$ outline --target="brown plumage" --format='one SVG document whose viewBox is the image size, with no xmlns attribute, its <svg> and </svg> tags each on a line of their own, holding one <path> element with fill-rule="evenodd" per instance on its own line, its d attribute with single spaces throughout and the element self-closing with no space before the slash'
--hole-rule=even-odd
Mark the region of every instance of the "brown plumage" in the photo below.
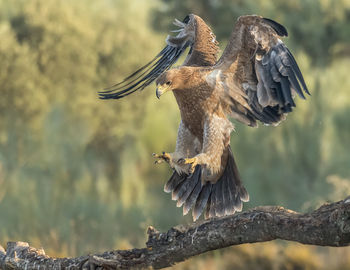
<svg viewBox="0 0 350 270">
<path fill-rule="evenodd" d="M 230 135 L 234 128 L 229 119 L 230 117 L 250 126 L 257 126 L 257 121 L 270 125 L 277 125 L 296 106 L 293 99 L 296 94 L 305 99 L 304 93 L 309 93 L 295 59 L 279 37 L 287 36 L 286 28 L 274 21 L 257 16 L 243 16 L 238 19 L 226 48 L 221 57 L 217 60 L 218 44 L 213 33 L 200 17 L 190 14 L 181 22 L 176 19 L 174 24 L 180 27 L 176 36 L 170 36 L 166 39 L 167 45 L 152 61 L 115 86 L 99 94 L 104 99 L 123 97 L 137 90 L 141 90 L 155 80 L 157 87 L 156 94 L 158 98 L 167 91 L 172 91 L 179 107 L 181 116 L 175 152 L 171 153 L 164 153 L 155 157 L 168 162 L 175 171 L 163 189 L 167 192 L 172 192 L 172 199 L 177 201 L 177 206 L 183 206 L 184 215 L 192 208 L 192 216 L 195 221 L 205 209 L 205 218 L 231 214 L 242 209 L 242 202 L 250 200 L 248 194 L 241 182 L 230 146 Z M 189 53 L 182 66 L 170 69 L 187 47 L 191 47 Z"/>
</svg>

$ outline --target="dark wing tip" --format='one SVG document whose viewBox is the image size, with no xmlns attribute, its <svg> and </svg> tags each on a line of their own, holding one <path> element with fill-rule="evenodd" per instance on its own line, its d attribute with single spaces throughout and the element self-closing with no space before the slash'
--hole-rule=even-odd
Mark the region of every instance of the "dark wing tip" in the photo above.
<svg viewBox="0 0 350 270">
<path fill-rule="evenodd" d="M 121 82 L 116 84 L 113 86 L 99 92 L 100 99 L 119 99 L 129 95 L 133 93 L 138 90 L 142 90 L 149 85 L 159 77 L 163 72 L 167 70 L 178 60 L 181 55 L 190 44 L 186 42 L 180 46 L 174 46 L 168 45 L 152 60 L 150 62 L 133 73 Z"/>
<path fill-rule="evenodd" d="M 190 20 L 190 16 L 188 14 L 183 20 L 182 22 L 187 24 Z"/>
<path fill-rule="evenodd" d="M 284 36 L 288 36 L 288 33 L 286 28 L 282 25 L 271 19 L 265 18 L 263 18 L 263 21 L 273 28 L 279 36 L 283 37 Z"/>
</svg>

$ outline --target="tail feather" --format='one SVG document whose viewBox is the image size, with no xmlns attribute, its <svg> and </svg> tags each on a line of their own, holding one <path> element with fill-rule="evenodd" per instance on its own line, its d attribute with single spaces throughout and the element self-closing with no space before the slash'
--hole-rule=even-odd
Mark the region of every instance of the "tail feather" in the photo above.
<svg viewBox="0 0 350 270">
<path fill-rule="evenodd" d="M 196 185 L 191 194 L 187 199 L 184 204 L 183 209 L 183 215 L 186 215 L 189 211 L 195 204 L 197 200 L 198 196 L 199 196 L 202 189 L 200 178 L 199 178 Z"/>
<path fill-rule="evenodd" d="M 222 188 L 224 180 L 224 178 L 222 179 L 216 183 L 217 188 L 216 189 L 216 193 L 215 214 L 217 216 L 224 216 L 225 214 L 224 198 L 223 197 Z"/>
<path fill-rule="evenodd" d="M 243 205 L 242 201 L 239 195 L 238 195 L 235 197 L 234 206 L 235 211 L 239 212 L 242 211 Z"/>
<path fill-rule="evenodd" d="M 241 187 L 239 193 L 240 194 L 240 198 L 242 202 L 249 202 L 249 195 L 246 189 L 242 186 Z"/>
<path fill-rule="evenodd" d="M 210 214 L 211 198 L 209 193 L 208 203 L 207 201 L 206 210 L 204 216 L 205 219 L 209 219 L 210 218 Z M 211 187 L 212 189 L 212 185 L 210 185 Z M 198 217 L 200 216 L 199 214 Z M 196 220 L 195 218 L 194 220 Z"/>
<path fill-rule="evenodd" d="M 223 181 L 222 190 L 223 196 L 223 200 L 225 211 L 225 215 L 232 215 L 235 213 L 235 209 L 233 206 L 233 197 L 230 190 L 229 185 L 229 183 L 230 179 L 225 175 L 224 174 Z"/>
<path fill-rule="evenodd" d="M 186 182 L 187 178 L 186 176 L 185 181 L 182 181 L 172 192 L 172 200 L 176 200 L 175 201 L 179 200 L 179 198 L 183 196 L 183 195 L 186 191 L 188 185 L 193 184 L 189 182 L 191 181 L 187 181 Z"/>
<path fill-rule="evenodd" d="M 183 182 L 179 185 L 183 185 L 181 187 L 181 194 L 179 190 L 179 193 L 180 194 L 177 201 L 177 207 L 181 207 L 183 205 L 194 189 L 198 182 L 200 182 L 200 170 L 195 170 L 195 172 L 191 175 L 187 177 L 186 181 Z"/>
<path fill-rule="evenodd" d="M 207 184 L 203 186 L 200 194 L 193 209 L 192 214 L 193 220 L 197 220 L 203 211 L 206 206 L 210 204 L 210 195 L 212 191 L 212 186 L 211 184 Z"/>
<path fill-rule="evenodd" d="M 216 193 L 217 185 L 213 185 L 212 190 L 212 192 L 210 198 L 210 203 L 209 218 L 212 218 L 216 216 L 215 210 L 216 206 Z"/>
<path fill-rule="evenodd" d="M 182 174 L 181 175 L 174 171 L 174 172 L 166 184 L 165 183 L 164 190 L 167 194 L 168 193 L 172 192 L 178 185 L 186 179 L 186 175 Z"/>
<path fill-rule="evenodd" d="M 228 145 L 228 157 L 225 169 L 222 175 L 216 183 L 207 183 L 202 186 L 201 179 L 201 174 L 202 170 L 200 165 L 197 165 L 194 173 L 188 176 L 186 175 L 180 175 L 175 171 L 163 189 L 167 192 L 172 192 L 172 199 L 177 201 L 177 206 L 179 207 L 183 206 L 183 214 L 186 215 L 193 207 L 192 214 L 193 220 L 196 221 L 206 208 L 204 215 L 206 219 L 214 217 L 220 217 L 226 215 L 231 215 L 238 211 L 242 211 L 243 203 L 249 201 L 249 197 L 248 193 L 241 182 L 237 167 L 230 148 Z"/>
</svg>

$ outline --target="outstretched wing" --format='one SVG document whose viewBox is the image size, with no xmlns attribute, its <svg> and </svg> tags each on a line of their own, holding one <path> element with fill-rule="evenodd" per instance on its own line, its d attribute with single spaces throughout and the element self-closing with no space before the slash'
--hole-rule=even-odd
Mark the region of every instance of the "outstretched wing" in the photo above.
<svg viewBox="0 0 350 270">
<path fill-rule="evenodd" d="M 184 65 L 212 65 L 216 63 L 216 54 L 218 49 L 216 40 L 210 29 L 199 16 L 189 14 L 181 23 L 178 19 L 174 21 L 174 25 L 178 26 L 179 30 L 175 30 L 172 32 L 180 32 L 175 36 L 168 36 L 166 40 L 167 45 L 165 47 L 158 55 L 147 64 L 136 71 L 122 81 L 100 92 L 99 92 L 100 99 L 117 99 L 122 98 L 138 90 L 142 90 L 158 78 L 162 73 L 170 68 L 180 57 L 188 47 L 191 47 L 188 57 L 185 61 Z M 212 61 L 208 61 L 206 53 L 198 53 L 194 48 L 200 39 L 203 43 L 208 42 L 214 45 L 206 46 L 210 49 L 208 54 L 215 54 L 215 59 Z M 200 34 L 198 36 L 198 32 L 203 33 L 204 31 L 206 35 Z M 210 41 L 202 40 L 205 38 L 206 38 Z M 208 34 L 211 37 L 207 38 Z"/>
<path fill-rule="evenodd" d="M 224 95 L 229 108 L 228 111 L 233 117 L 251 126 L 256 126 L 256 119 L 266 124 L 276 124 L 285 118 L 285 114 L 292 111 L 292 108 L 296 106 L 294 100 L 295 94 L 304 99 L 305 97 L 304 93 L 309 93 L 301 72 L 293 56 L 289 50 L 281 40 L 280 36 L 287 36 L 287 30 L 280 24 L 272 20 L 263 18 L 259 16 L 245 16 L 239 18 L 232 34 L 231 39 L 221 58 L 218 62 L 217 66 L 223 73 L 225 78 L 223 82 L 225 90 Z"/>
<path fill-rule="evenodd" d="M 193 32 L 187 30 L 186 25 L 188 21 L 187 16 L 182 22 L 175 20 L 174 24 L 181 28 L 174 31 L 179 31 L 178 35 L 174 37 L 168 36 L 166 40 L 167 45 L 163 49 L 157 56 L 148 63 L 130 75 L 121 82 L 107 88 L 103 91 L 99 92 L 99 97 L 102 99 L 119 99 L 131 94 L 138 90 L 142 90 L 156 80 L 158 76 L 171 67 L 179 58 L 186 48 L 192 45 L 194 41 Z"/>
</svg>

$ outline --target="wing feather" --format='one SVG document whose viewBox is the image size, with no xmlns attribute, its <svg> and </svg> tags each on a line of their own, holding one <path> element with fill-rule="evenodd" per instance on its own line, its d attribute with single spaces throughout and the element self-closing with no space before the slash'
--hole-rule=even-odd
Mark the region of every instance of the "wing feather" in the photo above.
<svg viewBox="0 0 350 270">
<path fill-rule="evenodd" d="M 148 63 L 131 74 L 121 82 L 114 85 L 99 92 L 99 97 L 102 99 L 119 99 L 131 94 L 136 91 L 142 90 L 158 78 L 162 73 L 170 68 L 180 57 L 186 50 L 186 49 L 194 44 L 195 38 L 193 31 L 187 31 L 186 25 L 189 21 L 187 17 L 182 22 L 175 20 L 174 24 L 180 28 L 179 34 L 175 36 L 168 36 L 166 40 L 167 45 Z"/>
<path fill-rule="evenodd" d="M 273 20 L 267 18 L 263 18 L 263 21 L 269 25 L 275 30 L 278 35 L 283 37 L 284 36 L 288 36 L 288 33 L 286 28 L 282 25 Z"/>
<path fill-rule="evenodd" d="M 153 60 L 146 65 L 135 72 L 127 78 L 122 82 L 115 85 L 98 93 L 101 99 L 118 99 L 126 96 L 138 90 L 142 90 L 156 80 L 160 74 L 167 70 L 175 63 L 190 44 L 190 42 L 187 42 L 181 46 L 177 47 L 173 47 L 172 45 L 168 45 L 163 49 L 161 53 L 156 56 Z"/>
<path fill-rule="evenodd" d="M 99 92 L 99 97 L 102 99 L 119 99 L 129 95 L 139 90 L 142 90 L 153 82 L 164 72 L 171 68 L 185 51 L 189 46 L 190 49 L 184 65 L 213 65 L 216 60 L 216 53 L 218 49 L 216 40 L 212 41 L 214 36 L 215 35 L 206 33 L 212 38 L 210 40 L 201 34 L 197 35 L 198 28 L 200 28 L 200 33 L 207 32 L 206 28 L 210 30 L 203 20 L 194 14 L 189 14 L 182 22 L 176 19 L 175 18 L 174 25 L 181 28 L 174 31 L 179 33 L 175 36 L 167 36 L 166 41 L 167 45 L 149 62 L 137 70 L 120 82 Z M 207 53 L 215 55 L 215 60 L 211 62 L 206 59 L 207 56 L 192 52 L 197 43 L 197 42 L 206 43 L 204 42 L 210 43 L 207 47 L 213 50 Z M 211 43 L 215 42 L 214 47 Z"/>
<path fill-rule="evenodd" d="M 245 98 L 250 108 L 248 108 L 255 119 L 267 124 L 277 124 L 285 118 L 284 114 L 292 111 L 292 108 L 296 106 L 294 99 L 296 93 L 300 98 L 305 99 L 305 93 L 310 94 L 306 85 L 304 79 L 295 59 L 290 51 L 280 39 L 279 36 L 288 36 L 287 29 L 273 20 L 254 16 L 244 16 L 239 18 L 228 45 L 218 63 L 217 68 L 222 69 L 225 75 L 234 74 L 233 83 L 229 84 L 222 82 L 230 90 L 225 90 L 223 100 L 227 99 L 227 94 L 231 103 L 229 114 L 234 118 L 237 114 L 238 105 L 232 106 L 235 102 L 241 104 L 241 101 L 235 97 L 240 94 L 237 90 L 237 86 L 245 92 Z M 238 50 L 236 44 L 242 44 Z M 236 117 L 237 120 L 242 121 Z"/>
</svg>

